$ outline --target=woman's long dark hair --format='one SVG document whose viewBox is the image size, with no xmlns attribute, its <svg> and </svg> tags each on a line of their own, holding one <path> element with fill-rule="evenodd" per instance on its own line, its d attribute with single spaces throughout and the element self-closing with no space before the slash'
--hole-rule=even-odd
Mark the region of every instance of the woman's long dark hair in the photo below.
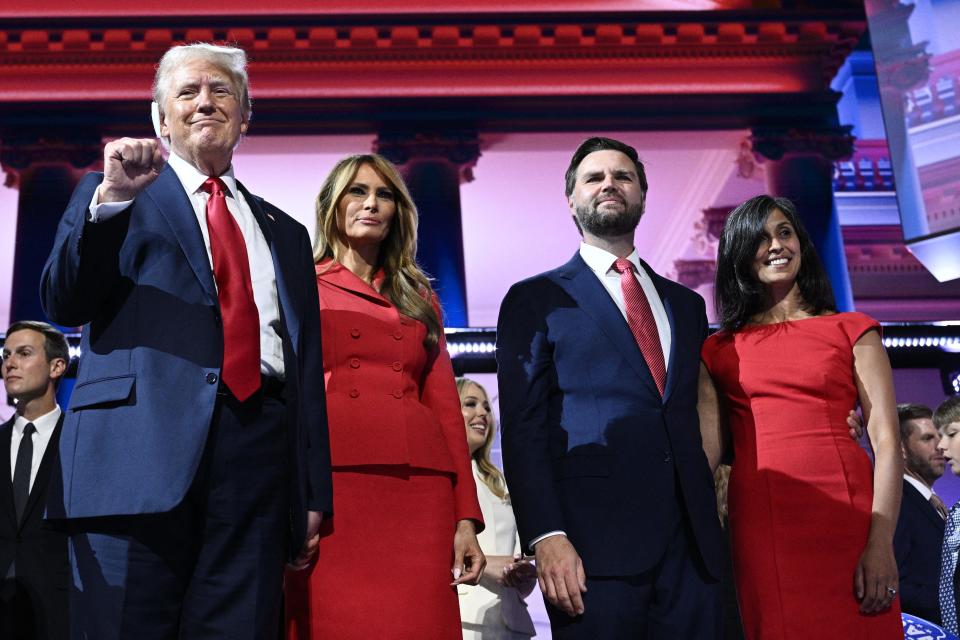
<svg viewBox="0 0 960 640">
<path fill-rule="evenodd" d="M 795 206 L 789 199 L 760 195 L 745 202 L 732 211 L 726 220 L 719 242 L 715 288 L 715 299 L 717 315 L 722 330 L 736 331 L 765 309 L 766 295 L 764 287 L 755 277 L 753 267 L 756 253 L 765 234 L 764 225 L 769 214 L 776 209 L 781 211 L 796 231 L 801 251 L 801 263 L 797 280 L 804 310 L 813 315 L 819 315 L 826 311 L 835 311 L 835 302 L 830 282 L 808 234 L 798 218 Z"/>
</svg>

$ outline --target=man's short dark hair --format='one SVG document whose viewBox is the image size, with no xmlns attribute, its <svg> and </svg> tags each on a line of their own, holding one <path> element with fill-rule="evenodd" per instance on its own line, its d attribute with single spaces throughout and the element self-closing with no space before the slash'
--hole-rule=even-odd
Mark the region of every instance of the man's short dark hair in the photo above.
<svg viewBox="0 0 960 640">
<path fill-rule="evenodd" d="M 568 198 L 575 188 L 578 167 L 586 156 L 597 151 L 610 150 L 619 151 L 628 157 L 634 164 L 642 192 L 645 196 L 648 186 L 643 163 L 639 159 L 636 149 L 631 146 L 617 140 L 604 137 L 596 136 L 584 140 L 578 147 L 574 153 L 569 166 L 565 174 L 565 193 Z"/>
<path fill-rule="evenodd" d="M 960 422 L 960 396 L 952 396 L 943 402 L 935 411 L 933 415 L 933 421 L 938 430 L 942 430 L 946 426 L 955 422 Z"/>
<path fill-rule="evenodd" d="M 58 358 L 63 359 L 68 366 L 70 359 L 68 342 L 64 334 L 55 327 L 45 322 L 29 320 L 24 320 L 15 322 L 8 327 L 5 336 L 8 337 L 15 332 L 23 330 L 32 330 L 44 335 L 44 351 L 48 362 Z"/>
<path fill-rule="evenodd" d="M 909 438 L 913 432 L 914 426 L 910 421 L 920 419 L 932 419 L 934 411 L 925 405 L 913 403 L 902 403 L 897 405 L 897 409 L 900 431 L 901 441 L 905 443 Z"/>
</svg>

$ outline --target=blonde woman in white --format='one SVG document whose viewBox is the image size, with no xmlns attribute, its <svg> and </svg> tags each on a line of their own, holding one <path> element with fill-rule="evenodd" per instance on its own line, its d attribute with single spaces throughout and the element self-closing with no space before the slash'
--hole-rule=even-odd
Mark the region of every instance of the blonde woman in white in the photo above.
<svg viewBox="0 0 960 640">
<path fill-rule="evenodd" d="M 524 600 L 536 584 L 536 568 L 528 561 L 522 559 L 516 525 L 503 475 L 489 458 L 494 438 L 494 421 L 487 393 L 480 384 L 465 378 L 458 378 L 457 383 L 481 510 L 486 527 L 477 537 L 488 563 L 477 586 L 458 585 L 458 591 L 464 640 L 525 640 L 535 635 L 535 629 Z"/>
</svg>

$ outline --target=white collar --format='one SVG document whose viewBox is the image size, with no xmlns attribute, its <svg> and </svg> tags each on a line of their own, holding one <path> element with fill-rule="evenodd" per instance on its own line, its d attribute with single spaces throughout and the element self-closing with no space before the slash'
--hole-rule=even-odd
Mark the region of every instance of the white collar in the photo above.
<svg viewBox="0 0 960 640">
<path fill-rule="evenodd" d="M 54 430 L 62 412 L 59 406 L 55 405 L 54 409 L 47 413 L 33 420 L 29 420 L 21 415 L 16 416 L 13 427 L 21 438 L 25 427 L 28 423 L 32 423 L 35 427 L 38 434 L 48 439 Z"/>
<path fill-rule="evenodd" d="M 579 254 L 591 270 L 595 272 L 598 276 L 603 277 L 611 270 L 614 263 L 619 257 L 603 249 L 581 242 L 579 250 Z M 637 251 L 635 249 L 625 258 L 633 264 L 638 278 L 641 279 L 649 276 L 642 267 Z"/>
<path fill-rule="evenodd" d="M 917 489 L 921 494 L 925 500 L 929 501 L 933 493 L 932 489 L 928 487 L 921 481 L 908 474 L 904 474 L 903 478 Z"/>
<path fill-rule="evenodd" d="M 186 191 L 190 196 L 200 190 L 203 184 L 209 177 L 199 171 L 194 165 L 181 157 L 175 152 L 171 152 L 167 162 L 174 171 Z M 235 178 L 232 163 L 225 173 L 219 176 L 227 190 L 227 195 L 237 200 L 237 183 Z"/>
</svg>

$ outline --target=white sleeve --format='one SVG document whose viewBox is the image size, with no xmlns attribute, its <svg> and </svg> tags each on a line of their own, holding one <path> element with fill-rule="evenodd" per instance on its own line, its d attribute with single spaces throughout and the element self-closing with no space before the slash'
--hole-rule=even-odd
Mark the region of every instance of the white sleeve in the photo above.
<svg viewBox="0 0 960 640">
<path fill-rule="evenodd" d="M 122 212 L 132 204 L 133 200 L 98 204 L 99 192 L 99 186 L 95 191 L 88 209 L 89 211 L 88 221 L 94 224 L 107 221 Z"/>
</svg>

